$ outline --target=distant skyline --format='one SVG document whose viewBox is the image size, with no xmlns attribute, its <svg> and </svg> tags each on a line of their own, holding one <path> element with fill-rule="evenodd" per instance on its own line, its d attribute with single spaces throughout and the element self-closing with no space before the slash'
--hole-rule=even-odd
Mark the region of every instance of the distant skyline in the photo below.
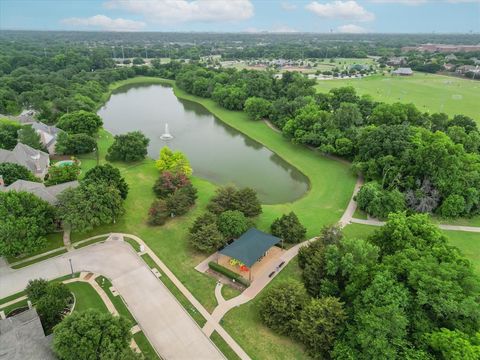
<svg viewBox="0 0 480 360">
<path fill-rule="evenodd" d="M 373 33 L 480 33 L 480 0 L 308 0 L 176 0 L 0 0 L 0 30 L 70 30 L 93 31 L 176 31 L 185 32 L 192 31 L 203 32 L 207 31 L 220 32 L 266 32 Z"/>
</svg>

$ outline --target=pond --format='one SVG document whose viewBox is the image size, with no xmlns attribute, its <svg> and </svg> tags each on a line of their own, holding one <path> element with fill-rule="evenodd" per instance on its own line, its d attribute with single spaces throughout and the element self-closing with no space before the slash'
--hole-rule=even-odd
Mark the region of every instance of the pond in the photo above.
<svg viewBox="0 0 480 360">
<path fill-rule="evenodd" d="M 295 201 L 308 190 L 308 179 L 292 166 L 264 146 L 225 124 L 199 104 L 177 98 L 174 94 L 172 88 L 166 85 L 129 85 L 121 88 L 114 92 L 108 101 L 98 112 L 104 122 L 105 129 L 115 135 L 137 130 L 142 131 L 150 140 L 148 155 L 154 159 L 158 158 L 160 149 L 167 144 L 171 149 L 183 151 L 190 160 L 195 176 L 199 176 L 219 185 L 234 184 L 238 187 L 250 187 L 256 190 L 262 203 L 269 204 Z M 160 138 L 164 132 L 166 123 L 174 139 L 166 141 Z"/>
</svg>

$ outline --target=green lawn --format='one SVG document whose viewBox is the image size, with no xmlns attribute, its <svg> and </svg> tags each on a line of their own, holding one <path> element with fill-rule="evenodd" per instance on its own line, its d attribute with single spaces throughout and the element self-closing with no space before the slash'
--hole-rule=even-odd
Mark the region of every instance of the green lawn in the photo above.
<svg viewBox="0 0 480 360">
<path fill-rule="evenodd" d="M 239 307 L 233 309 L 225 315 L 221 322 L 225 329 L 239 344 L 248 354 L 253 359 L 289 359 L 309 359 L 301 344 L 285 336 L 278 335 L 263 325 L 259 316 L 259 304 L 265 290 L 253 300 Z M 290 262 L 270 284 L 265 288 L 267 289 L 274 284 L 287 279 L 295 279 L 301 281 L 301 271 L 295 258 Z"/>
<path fill-rule="evenodd" d="M 221 291 L 222 295 L 225 300 L 228 300 L 237 296 L 241 294 L 241 291 L 238 290 L 227 285 L 223 285 Z"/>
<path fill-rule="evenodd" d="M 133 337 L 136 343 L 142 352 L 146 360 L 158 360 L 160 359 L 151 345 L 145 335 L 142 331 L 139 332 L 133 335 Z"/>
<path fill-rule="evenodd" d="M 215 331 L 211 334 L 210 338 L 212 341 L 228 360 L 240 360 L 240 358 L 231 348 L 219 334 Z"/>
<path fill-rule="evenodd" d="M 110 290 L 110 287 L 112 287 L 110 280 L 102 276 L 98 276 L 95 280 L 97 283 L 104 291 L 112 302 L 114 306 L 120 315 L 131 320 L 132 326 L 137 323 L 125 304 L 120 295 L 114 296 Z"/>
<path fill-rule="evenodd" d="M 377 75 L 359 79 L 346 79 L 338 80 L 318 81 L 317 89 L 320 91 L 328 91 L 333 88 L 344 86 L 354 86 L 359 94 L 369 94 L 376 100 L 390 103 L 395 102 L 399 102 L 414 103 L 421 111 L 438 112 L 444 112 L 452 116 L 456 114 L 463 114 L 472 117 L 480 124 L 480 117 L 478 111 L 478 105 L 480 101 L 480 82 L 466 79 L 430 74 L 415 72 L 413 76 L 405 77 L 396 77 Z"/>
<path fill-rule="evenodd" d="M 85 282 L 74 282 L 66 284 L 69 289 L 75 294 L 76 302 L 74 312 L 80 312 L 85 311 L 89 309 L 96 309 L 107 314 L 108 310 L 102 299 L 91 285 Z"/>
</svg>

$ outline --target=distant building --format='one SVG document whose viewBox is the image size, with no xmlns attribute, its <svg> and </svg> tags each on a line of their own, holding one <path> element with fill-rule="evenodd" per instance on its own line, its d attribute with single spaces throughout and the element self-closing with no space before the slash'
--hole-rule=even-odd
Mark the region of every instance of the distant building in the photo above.
<svg viewBox="0 0 480 360">
<path fill-rule="evenodd" d="M 45 147 L 48 150 L 49 154 L 55 154 L 55 148 L 57 140 L 58 134 L 64 131 L 54 126 L 50 126 L 45 124 L 41 122 L 36 122 L 31 125 L 40 137 L 42 143 Z"/>
<path fill-rule="evenodd" d="M 464 65 L 457 68 L 456 72 L 460 74 L 465 74 L 469 72 L 478 73 L 480 72 L 480 70 L 478 66 L 470 65 Z"/>
<path fill-rule="evenodd" d="M 452 71 L 455 67 L 455 65 L 453 64 L 448 63 L 444 64 L 444 69 L 448 71 Z"/>
<path fill-rule="evenodd" d="M 0 149 L 0 163 L 6 163 L 6 162 L 18 164 L 24 166 L 32 172 L 37 178 L 43 179 L 47 173 L 50 162 L 49 155 L 46 153 L 35 149 L 27 145 L 18 142 L 14 149 L 11 151 Z"/>
<path fill-rule="evenodd" d="M 387 60 L 387 65 L 392 66 L 398 66 L 406 64 L 406 57 L 392 57 Z"/>
<path fill-rule="evenodd" d="M 409 76 L 413 75 L 413 72 L 411 68 L 399 68 L 391 72 L 392 75 L 403 76 Z"/>
<path fill-rule="evenodd" d="M 410 51 L 433 52 L 451 53 L 458 52 L 473 52 L 480 51 L 480 44 L 476 45 L 459 45 L 437 44 L 432 44 L 424 44 L 416 46 L 412 46 L 402 47 L 402 51 L 406 52 Z"/>
<path fill-rule="evenodd" d="M 30 309 L 21 313 L 6 319 L 0 320 L 0 359 L 5 360 L 27 360 L 31 359 L 52 360 L 56 359 L 51 347 L 52 339 L 52 335 L 45 336 L 39 317 L 35 309 Z"/>
<path fill-rule="evenodd" d="M 449 54 L 451 55 L 447 55 L 445 58 L 445 61 L 452 61 L 457 60 L 457 57 L 453 54 Z"/>
<path fill-rule="evenodd" d="M 10 191 L 25 192 L 31 193 L 53 205 L 55 205 L 59 202 L 57 196 L 62 192 L 67 189 L 72 188 L 79 186 L 79 181 L 72 181 L 60 184 L 50 186 L 46 187 L 43 183 L 34 182 L 23 180 L 18 180 L 8 186 L 2 186 L 0 181 L 0 191 L 6 192 Z"/>
</svg>

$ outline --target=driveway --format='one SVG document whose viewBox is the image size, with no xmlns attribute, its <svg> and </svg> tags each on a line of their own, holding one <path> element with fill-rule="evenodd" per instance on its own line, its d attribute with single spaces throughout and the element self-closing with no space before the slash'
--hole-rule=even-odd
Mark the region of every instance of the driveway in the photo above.
<svg viewBox="0 0 480 360">
<path fill-rule="evenodd" d="M 73 271 L 88 271 L 101 274 L 111 279 L 113 285 L 122 296 L 129 309 L 153 346 L 164 359 L 225 359 L 219 351 L 205 335 L 176 299 L 163 284 L 150 270 L 131 248 L 129 244 L 119 241 L 107 241 L 107 242 L 90 246 L 17 270 L 4 270 L 0 272 L 0 298 L 4 297 L 23 290 L 30 279 L 39 278 L 53 279 L 71 273 L 69 259 L 72 259 Z"/>
</svg>

